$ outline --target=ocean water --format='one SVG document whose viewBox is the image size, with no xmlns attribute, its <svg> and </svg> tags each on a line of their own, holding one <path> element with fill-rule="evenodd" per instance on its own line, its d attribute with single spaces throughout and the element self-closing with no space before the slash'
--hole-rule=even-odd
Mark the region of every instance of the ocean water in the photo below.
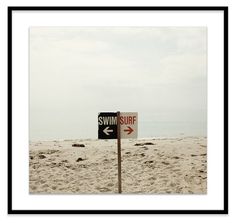
<svg viewBox="0 0 236 223">
<path fill-rule="evenodd" d="M 160 137 L 197 136 L 207 136 L 207 122 L 177 122 L 155 121 L 147 121 L 145 122 L 139 121 L 138 126 L 138 138 Z M 57 125 L 45 127 L 44 125 L 40 126 L 36 129 L 34 131 L 30 131 L 30 135 L 29 137 L 31 141 L 38 140 L 53 140 L 60 139 L 58 140 L 67 139 L 98 139 L 98 127 L 96 124 L 90 125 L 85 126 L 85 125 L 76 124 L 72 125 L 63 123 L 59 126 Z"/>
<path fill-rule="evenodd" d="M 183 136 L 207 136 L 207 123 L 205 122 L 140 122 L 139 127 L 139 134 L 138 134 L 140 138 L 153 137 L 162 137 Z"/>
</svg>

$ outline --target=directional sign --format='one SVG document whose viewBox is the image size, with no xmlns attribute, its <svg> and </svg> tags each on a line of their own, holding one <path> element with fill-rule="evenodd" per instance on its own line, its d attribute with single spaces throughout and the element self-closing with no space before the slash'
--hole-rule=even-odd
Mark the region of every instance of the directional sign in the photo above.
<svg viewBox="0 0 236 223">
<path fill-rule="evenodd" d="M 136 112 L 121 112 L 120 115 L 120 120 L 121 134 L 121 138 L 137 138 L 138 126 L 137 128 L 138 118 L 138 113 Z"/>
<path fill-rule="evenodd" d="M 116 139 L 117 137 L 117 113 L 115 112 L 103 112 L 98 114 L 98 139 Z"/>
<path fill-rule="evenodd" d="M 101 139 L 116 139 L 117 137 L 117 112 L 103 112 L 98 114 L 98 138 Z M 121 112 L 120 115 L 120 134 L 121 138 L 137 138 L 137 133 L 138 129 L 137 125 L 138 121 L 138 113 L 136 112 Z"/>
</svg>

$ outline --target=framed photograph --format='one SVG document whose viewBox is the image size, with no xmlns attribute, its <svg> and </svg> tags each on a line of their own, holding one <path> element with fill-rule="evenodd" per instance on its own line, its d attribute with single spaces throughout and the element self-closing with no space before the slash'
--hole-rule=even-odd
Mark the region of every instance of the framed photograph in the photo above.
<svg viewBox="0 0 236 223">
<path fill-rule="evenodd" d="M 8 176 L 8 214 L 15 214 L 228 214 L 228 7 L 65 7 L 25 7 L 8 7 Z"/>
</svg>

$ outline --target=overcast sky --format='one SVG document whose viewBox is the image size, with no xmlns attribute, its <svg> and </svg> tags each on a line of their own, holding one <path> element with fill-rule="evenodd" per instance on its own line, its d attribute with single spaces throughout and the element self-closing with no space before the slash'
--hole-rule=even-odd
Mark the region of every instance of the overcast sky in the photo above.
<svg viewBox="0 0 236 223">
<path fill-rule="evenodd" d="M 207 29 L 203 27 L 31 27 L 30 33 L 30 139 L 97 138 L 97 112 L 106 111 L 139 112 L 139 134 L 147 136 L 148 123 L 169 122 L 193 122 L 204 123 L 206 129 L 207 107 Z"/>
</svg>

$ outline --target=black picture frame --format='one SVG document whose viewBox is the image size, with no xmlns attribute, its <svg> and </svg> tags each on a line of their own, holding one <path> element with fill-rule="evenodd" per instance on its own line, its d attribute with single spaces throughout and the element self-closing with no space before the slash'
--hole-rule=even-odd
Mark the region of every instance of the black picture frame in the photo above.
<svg viewBox="0 0 236 223">
<path fill-rule="evenodd" d="M 130 6 L 117 6 L 113 7 L 109 6 L 100 6 L 92 7 L 88 6 L 74 7 L 54 6 L 50 7 L 34 6 L 35 7 L 27 6 L 12 6 L 8 8 L 8 214 L 228 214 L 228 7 L 224 6 L 201 6 L 192 7 L 186 6 L 175 7 Z M 224 163 L 224 189 L 223 210 L 217 210 L 213 209 L 205 210 L 14 210 L 12 204 L 12 129 L 12 60 L 12 13 L 15 11 L 100 11 L 98 10 L 115 11 L 185 11 L 223 11 L 224 37 L 224 84 L 223 82 L 224 90 L 224 103 L 223 101 L 224 109 Z"/>
</svg>

